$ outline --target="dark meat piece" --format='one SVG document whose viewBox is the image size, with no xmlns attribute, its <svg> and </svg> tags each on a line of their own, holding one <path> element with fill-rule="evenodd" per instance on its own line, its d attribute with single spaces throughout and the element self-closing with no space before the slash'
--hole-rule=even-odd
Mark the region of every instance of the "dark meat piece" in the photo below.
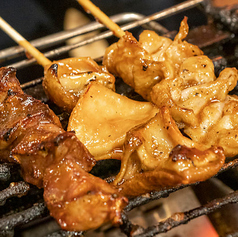
<svg viewBox="0 0 238 237">
<path fill-rule="evenodd" d="M 116 223 L 121 223 L 121 210 L 126 204 L 126 199 L 120 195 L 104 181 L 87 173 L 95 165 L 95 160 L 82 143 L 78 140 L 73 132 L 65 132 L 62 128 L 58 118 L 47 106 L 34 98 L 23 93 L 15 76 L 15 70 L 12 68 L 1 68 L 0 75 L 0 159 L 4 161 L 14 161 L 20 163 L 24 179 L 30 183 L 36 185 L 40 188 L 44 187 L 44 195 L 46 203 L 52 215 L 64 229 L 79 231 L 98 227 L 103 223 L 109 221 Z M 86 216 L 85 211 L 88 213 Z"/>
</svg>

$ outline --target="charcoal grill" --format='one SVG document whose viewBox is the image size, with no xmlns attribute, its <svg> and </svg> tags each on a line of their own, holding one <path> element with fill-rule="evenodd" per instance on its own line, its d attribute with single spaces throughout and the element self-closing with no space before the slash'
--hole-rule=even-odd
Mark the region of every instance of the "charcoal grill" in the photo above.
<svg viewBox="0 0 238 237">
<path fill-rule="evenodd" d="M 50 237 L 57 236 L 131 236 L 135 237 L 158 236 L 184 236 L 179 233 L 171 235 L 161 234 L 169 232 L 179 226 L 183 228 L 184 224 L 189 225 L 195 219 L 204 215 L 208 216 L 216 231 L 216 236 L 222 236 L 227 237 L 238 236 L 238 216 L 235 212 L 238 208 L 238 198 L 237 183 L 234 179 L 237 175 L 238 158 L 227 159 L 226 163 L 216 176 L 205 182 L 179 186 L 158 192 L 154 192 L 132 199 L 123 212 L 123 224 L 117 228 L 105 225 L 95 231 L 84 232 L 71 232 L 62 230 L 50 216 L 43 200 L 42 191 L 22 180 L 18 164 L 0 163 L 0 206 L 0 236 L 45 236 Z M 198 45 L 213 60 L 217 74 L 226 66 L 238 66 L 238 43 L 236 39 L 236 29 L 234 21 L 238 19 L 236 15 L 236 7 L 227 13 L 227 9 L 222 11 L 227 14 L 221 16 L 219 8 L 213 8 L 210 3 L 205 3 L 201 0 L 192 0 L 183 2 L 148 17 L 135 13 L 124 13 L 111 17 L 115 22 L 121 25 L 122 29 L 132 31 L 136 34 L 145 28 L 154 30 L 160 34 L 173 38 L 176 32 L 169 30 L 156 21 L 173 16 L 192 8 L 198 7 L 207 12 L 207 24 L 191 29 L 187 41 Z M 33 45 L 37 47 L 50 59 L 57 59 L 64 58 L 70 50 L 77 48 L 101 39 L 117 40 L 117 39 L 98 22 L 93 22 L 85 26 L 51 35 L 32 41 Z M 68 115 L 64 113 L 58 108 L 50 103 L 45 95 L 41 85 L 43 70 L 35 64 L 35 59 L 24 59 L 24 50 L 20 47 L 16 46 L 0 51 L 0 58 L 1 66 L 11 66 L 18 69 L 18 77 L 22 83 L 22 88 L 29 94 L 49 104 L 59 116 L 62 122 L 66 121 Z M 141 221 L 132 221 L 140 215 L 147 215 L 153 209 L 152 216 L 161 211 L 156 207 L 163 208 L 163 201 L 178 193 L 186 189 L 185 197 L 191 191 L 199 201 L 199 205 L 181 212 L 171 213 L 171 217 L 160 218 L 159 222 L 144 226 Z M 74 44 L 66 45 L 65 41 L 71 38 L 91 32 L 100 29 L 100 34 Z M 111 171 L 114 166 L 119 168 L 120 164 L 106 161 L 97 163 L 94 173 L 103 178 L 107 176 L 101 173 L 105 166 Z M 25 73 L 34 72 L 38 73 L 32 73 L 29 81 L 24 81 Z M 220 220 L 222 215 L 232 216 L 226 220 Z M 132 96 L 133 92 L 129 89 L 128 96 Z M 101 62 L 101 57 L 96 61 Z M 134 217 L 130 213 L 134 211 Z"/>
</svg>

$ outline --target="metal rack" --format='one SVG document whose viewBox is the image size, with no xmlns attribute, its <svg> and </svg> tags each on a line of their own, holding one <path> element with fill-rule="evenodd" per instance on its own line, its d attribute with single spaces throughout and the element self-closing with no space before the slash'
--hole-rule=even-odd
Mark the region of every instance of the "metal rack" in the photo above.
<svg viewBox="0 0 238 237">
<path fill-rule="evenodd" d="M 158 223 L 157 225 L 146 228 L 133 224 L 129 219 L 127 213 L 136 208 L 146 204 L 152 201 L 167 197 L 170 194 L 190 186 L 199 185 L 199 183 L 187 185 L 181 185 L 172 189 L 165 190 L 158 192 L 153 192 L 146 196 L 142 196 L 132 199 L 124 210 L 123 219 L 123 223 L 120 228 L 123 233 L 127 236 L 139 237 L 154 236 L 160 233 L 166 232 L 180 225 L 185 224 L 194 219 L 202 215 L 206 215 L 228 204 L 238 203 L 238 192 L 235 191 L 221 198 L 215 199 L 208 203 L 197 208 L 189 210 L 185 212 L 173 215 L 165 220 Z M 38 201 L 26 210 L 19 208 L 15 211 L 10 209 L 10 214 L 3 214 L 0 220 L 0 234 L 7 236 L 14 236 L 14 230 L 18 229 L 20 225 L 26 225 L 33 222 L 41 223 L 42 218 L 50 218 L 48 211 L 42 199 L 40 190 L 31 192 L 35 188 L 22 181 L 18 172 L 18 166 L 4 163 L 0 165 L 0 181 L 3 187 L 9 185 L 8 187 L 4 188 L 0 192 L 0 203 L 3 205 L 12 205 L 6 202 L 10 199 L 16 196 L 33 196 Z M 43 38 L 35 40 L 31 42 L 34 46 L 44 51 L 45 56 L 52 59 L 70 51 L 71 50 L 91 43 L 102 39 L 106 39 L 113 36 L 112 32 L 108 31 L 98 22 L 93 22 L 82 27 L 47 36 Z M 174 35 L 154 20 L 160 20 L 184 11 L 199 5 L 204 4 L 204 0 L 191 0 L 182 3 L 147 17 L 136 13 L 124 13 L 112 17 L 113 21 L 121 25 L 123 30 L 131 30 L 140 27 L 152 29 L 164 35 L 170 36 Z M 0 60 L 2 64 L 21 69 L 28 67 L 36 63 L 34 59 L 25 59 L 8 65 L 9 60 L 24 56 L 24 51 L 21 47 L 17 46 L 0 51 Z M 101 33 L 95 36 L 71 45 L 57 46 L 71 38 L 91 32 L 96 30 L 101 30 Z M 84 232 L 71 232 L 58 229 L 47 235 L 48 237 L 53 236 L 81 236 Z M 238 167 L 238 159 L 234 159 L 223 166 L 218 175 L 234 168 Z M 21 85 L 23 89 L 29 88 L 40 87 L 41 78 L 37 78 Z M 232 32 L 223 32 L 221 39 L 216 39 L 219 41 L 233 38 Z M 216 57 L 214 61 L 220 67 L 227 59 Z M 56 48 L 46 51 L 52 47 Z M 12 175 L 16 173 L 19 175 Z"/>
</svg>

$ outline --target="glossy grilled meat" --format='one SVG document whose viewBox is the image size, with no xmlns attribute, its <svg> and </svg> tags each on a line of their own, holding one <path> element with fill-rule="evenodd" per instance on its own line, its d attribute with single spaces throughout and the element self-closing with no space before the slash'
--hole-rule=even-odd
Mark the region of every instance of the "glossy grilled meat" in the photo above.
<svg viewBox="0 0 238 237">
<path fill-rule="evenodd" d="M 36 185 L 40 188 L 44 187 L 44 197 L 47 205 L 52 215 L 64 229 L 80 231 L 98 227 L 105 222 L 110 221 L 114 223 L 121 223 L 121 209 L 126 205 L 126 199 L 121 196 L 108 184 L 99 178 L 93 176 L 88 173 L 95 164 L 95 160 L 82 143 L 78 140 L 73 132 L 64 132 L 57 117 L 46 105 L 35 99 L 23 93 L 15 76 L 15 70 L 12 68 L 1 68 L 0 73 L 0 156 L 2 161 L 14 161 L 20 163 L 24 179 L 30 183 Z"/>
<path fill-rule="evenodd" d="M 94 156 L 96 160 L 109 159 L 113 158 L 116 159 L 121 159 L 122 152 L 121 152 L 123 144 L 125 140 L 126 134 L 130 129 L 147 121 L 154 116 L 158 112 L 158 108 L 149 102 L 143 102 L 132 100 L 109 89 L 97 83 L 91 83 L 91 84 L 82 96 L 73 110 L 69 119 L 68 128 L 69 131 L 75 131 L 76 135 L 80 140 Z"/>
<path fill-rule="evenodd" d="M 106 52 L 104 59 L 104 63 L 107 67 L 109 71 L 122 77 L 125 82 L 131 86 L 146 99 L 150 101 L 159 107 L 166 106 L 179 127 L 195 142 L 223 147 L 226 156 L 233 156 L 238 154 L 238 146 L 237 111 L 238 104 L 236 96 L 228 96 L 228 94 L 236 86 L 238 78 L 238 72 L 236 68 L 225 68 L 216 79 L 213 63 L 197 46 L 190 44 L 184 40 L 188 33 L 187 19 L 185 17 L 182 22 L 178 33 L 173 41 L 165 37 L 160 36 L 151 31 L 144 31 L 140 36 L 139 42 L 128 33 L 117 42 L 109 47 Z M 156 70 L 152 70 L 154 73 L 152 77 L 150 72 L 151 66 L 146 67 L 144 66 L 148 59 L 152 62 L 157 64 Z"/>
<path fill-rule="evenodd" d="M 157 35 L 155 32 L 146 30 L 140 35 L 139 42 L 128 32 L 117 42 L 108 47 L 105 53 L 103 63 L 107 68 L 109 72 L 122 78 L 124 82 L 131 86 L 139 94 L 146 100 L 150 100 L 150 92 L 153 86 L 166 78 L 174 78 L 176 75 L 183 60 L 189 57 L 197 55 L 202 55 L 203 53 L 198 47 L 182 40 L 186 37 L 188 32 L 187 17 L 181 23 L 179 32 L 173 41 L 168 38 Z"/>
<path fill-rule="evenodd" d="M 50 65 L 46 67 L 44 71 L 44 75 L 43 86 L 46 93 L 51 100 L 60 107 L 69 112 L 71 112 L 74 107 L 88 85 L 93 81 L 97 83 L 101 84 L 110 89 L 115 90 L 115 79 L 113 75 L 107 72 L 106 68 L 100 66 L 93 60 L 89 57 L 83 57 L 79 58 L 69 58 L 57 61 L 55 61 Z"/>
<path fill-rule="evenodd" d="M 205 56 L 198 56 L 185 60 L 181 67 L 180 75 L 173 79 L 164 80 L 154 86 L 151 93 L 151 98 L 153 102 L 159 106 L 165 106 L 169 107 L 173 117 L 180 126 L 183 127 L 185 133 L 194 141 L 205 144 L 221 146 L 223 147 L 226 156 L 233 156 L 238 154 L 238 146 L 237 109 L 238 105 L 237 96 L 229 96 L 228 93 L 235 88 L 238 78 L 238 73 L 236 68 L 227 68 L 222 71 L 217 79 L 214 74 L 214 67 L 210 59 Z M 201 64 L 204 69 L 200 69 Z M 196 80 L 197 78 L 201 80 Z"/>
<path fill-rule="evenodd" d="M 225 162 L 225 156 L 222 148 L 220 147 L 205 145 L 195 142 L 188 138 L 182 135 L 171 116 L 168 108 L 162 107 L 157 115 L 144 124 L 136 127 L 128 132 L 124 146 L 121 170 L 114 181 L 114 183 L 123 195 L 130 196 L 135 196 L 156 190 L 161 190 L 165 188 L 174 187 L 180 184 L 184 184 L 193 183 L 206 180 L 216 174 Z"/>
</svg>

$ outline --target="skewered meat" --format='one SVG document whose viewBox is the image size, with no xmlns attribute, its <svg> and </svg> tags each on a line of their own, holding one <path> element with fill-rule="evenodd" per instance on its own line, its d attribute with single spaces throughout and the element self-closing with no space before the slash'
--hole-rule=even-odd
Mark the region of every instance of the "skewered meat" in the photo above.
<svg viewBox="0 0 238 237">
<path fill-rule="evenodd" d="M 68 131 L 75 131 L 76 135 L 79 139 L 87 148 L 96 160 L 111 158 L 116 158 L 120 159 L 122 154 L 121 150 L 125 140 L 126 132 L 132 128 L 147 121 L 151 118 L 158 112 L 158 108 L 149 102 L 141 102 L 132 100 L 109 89 L 97 83 L 91 83 L 76 105 L 71 114 L 68 125 Z"/>
<path fill-rule="evenodd" d="M 105 222 L 110 221 L 116 224 L 121 222 L 121 218 L 120 214 L 122 209 L 126 204 L 127 200 L 103 180 L 88 173 L 95 164 L 95 160 L 82 143 L 78 140 L 73 132 L 66 132 L 62 129 L 58 119 L 54 113 L 46 105 L 35 99 L 23 93 L 15 76 L 15 70 L 12 68 L 1 68 L 0 74 L 0 156 L 3 161 L 14 161 L 20 163 L 24 179 L 32 184 L 36 185 L 40 188 L 44 187 L 44 198 L 51 213 L 56 219 L 63 229 L 72 230 L 84 230 L 98 227 Z M 90 210 L 86 215 L 84 210 Z"/>
<path fill-rule="evenodd" d="M 117 43 L 113 44 L 107 48 L 104 59 L 104 64 L 111 73 L 122 78 L 127 84 L 134 88 L 136 92 L 146 99 L 148 98 L 149 92 L 153 86 L 159 81 L 164 78 L 164 74 L 170 72 L 164 72 L 166 69 L 163 62 L 157 62 L 153 61 L 151 57 L 140 45 L 132 35 L 131 33 L 127 32 Z"/>
<path fill-rule="evenodd" d="M 178 76 L 172 79 L 164 80 L 154 86 L 151 92 L 151 100 L 158 106 L 168 106 L 170 109 L 173 117 L 176 121 L 189 126 L 198 126 L 200 122 L 200 113 L 206 105 L 215 101 L 224 101 L 229 91 L 230 91 L 235 87 L 238 77 L 236 68 L 225 68 L 217 79 L 214 74 L 214 67 L 211 60 L 205 56 L 197 56 L 185 60 L 181 66 Z"/>
<path fill-rule="evenodd" d="M 185 60 L 181 66 L 180 72 L 177 78 L 162 81 L 153 87 L 151 94 L 151 99 L 157 106 L 168 106 L 173 117 L 180 126 L 183 127 L 185 133 L 194 141 L 201 143 L 212 145 L 222 146 L 226 156 L 233 156 L 237 154 L 238 143 L 237 136 L 238 131 L 236 126 L 237 122 L 236 109 L 238 105 L 236 97 L 227 95 L 237 85 L 238 75 L 236 68 L 227 68 L 222 71 L 217 79 L 214 74 L 214 67 L 210 59 L 205 56 L 197 56 Z"/>
<path fill-rule="evenodd" d="M 238 100 L 237 96 L 227 96 L 224 101 L 215 101 L 207 104 L 203 109 L 200 114 L 200 120 L 198 126 L 188 126 L 184 129 L 187 134 L 195 141 L 200 142 L 211 145 L 216 144 L 214 145 L 222 146 L 224 150 L 226 156 L 232 157 L 238 154 L 238 126 L 237 128 L 238 120 L 237 116 L 238 110 Z"/>
<path fill-rule="evenodd" d="M 157 115 L 148 122 L 129 131 L 126 140 L 124 147 L 124 152 L 121 169 L 118 175 L 114 181 L 114 185 L 116 185 L 122 194 L 128 196 L 135 196 L 156 190 L 160 190 L 164 188 L 175 187 L 175 185 L 192 183 L 205 180 L 216 174 L 224 163 L 225 159 L 222 147 L 211 147 L 194 142 L 181 134 L 179 130 L 166 107 L 162 107 Z"/>
<path fill-rule="evenodd" d="M 122 78 L 124 82 L 133 87 L 135 91 L 145 99 L 150 101 L 150 92 L 152 87 L 163 79 L 174 78 L 178 71 L 181 64 L 186 58 L 197 55 L 202 55 L 203 53 L 197 46 L 190 44 L 183 40 L 186 36 L 188 32 L 187 17 L 181 23 L 179 32 L 173 41 L 165 37 L 159 36 L 154 31 L 144 31 L 140 36 L 139 42 L 134 38 L 131 33 L 127 32 L 118 42 L 113 44 L 107 48 L 104 58 L 103 63 L 111 73 Z"/>
<path fill-rule="evenodd" d="M 173 41 L 164 37 L 159 36 L 155 33 L 150 31 L 145 31 L 140 35 L 139 43 L 129 33 L 107 49 L 104 59 L 104 63 L 107 67 L 109 71 L 116 75 L 120 75 L 126 83 L 127 83 L 146 99 L 154 103 L 159 107 L 166 106 L 179 127 L 194 141 L 223 147 L 226 155 L 231 156 L 238 154 L 237 148 L 238 140 L 237 141 L 236 115 L 237 99 L 234 97 L 227 97 L 228 93 L 236 86 L 238 75 L 236 68 L 227 68 L 221 72 L 220 76 L 216 78 L 212 61 L 196 46 L 190 44 L 183 40 L 188 33 L 187 19 L 185 17 L 182 22 L 178 33 Z M 145 75 L 147 71 L 143 73 L 137 73 L 143 70 L 142 65 L 148 58 L 158 64 L 153 78 L 149 72 L 147 80 L 143 80 L 141 75 Z M 136 66 L 130 60 L 136 61 Z M 136 86 L 139 81 L 140 88 Z M 229 110 L 229 115 L 225 112 Z M 125 60 L 128 63 L 124 64 Z"/>
<path fill-rule="evenodd" d="M 103 180 L 88 173 L 87 162 L 80 164 L 79 157 L 83 158 L 83 152 L 79 150 L 83 143 L 75 143 L 71 137 L 70 139 L 62 137 L 64 146 L 57 147 L 55 153 L 57 157 L 58 153 L 63 158 L 58 162 L 53 162 L 46 168 L 44 179 L 44 198 L 50 211 L 52 216 L 57 220 L 63 229 L 72 230 L 86 230 L 99 227 L 106 222 L 110 221 L 114 224 L 122 224 L 121 215 L 121 210 L 125 207 L 127 200 L 115 191 L 116 190 Z"/>
<path fill-rule="evenodd" d="M 46 93 L 53 102 L 60 107 L 69 112 L 71 112 L 87 85 L 94 81 L 107 87 L 115 91 L 115 80 L 114 76 L 107 72 L 106 68 L 100 66 L 94 61 L 88 57 L 83 57 L 81 58 L 70 58 L 53 62 L 52 64 L 45 68 L 43 84 Z"/>
<path fill-rule="evenodd" d="M 225 159 L 222 147 L 212 147 L 195 142 L 181 134 L 177 126 L 170 115 L 169 109 L 164 107 L 160 110 L 148 102 L 143 102 L 133 101 L 106 88 L 101 85 L 92 83 L 84 94 L 79 100 L 72 113 L 70 118 L 68 130 L 75 130 L 77 136 L 98 159 L 114 158 L 117 154 L 113 154 L 114 150 L 118 151 L 124 144 L 123 153 L 119 155 L 122 161 L 121 169 L 114 182 L 114 184 L 123 195 L 130 196 L 137 196 L 155 190 L 159 190 L 181 184 L 191 183 L 204 180 L 216 174 L 224 163 Z"/>
</svg>

